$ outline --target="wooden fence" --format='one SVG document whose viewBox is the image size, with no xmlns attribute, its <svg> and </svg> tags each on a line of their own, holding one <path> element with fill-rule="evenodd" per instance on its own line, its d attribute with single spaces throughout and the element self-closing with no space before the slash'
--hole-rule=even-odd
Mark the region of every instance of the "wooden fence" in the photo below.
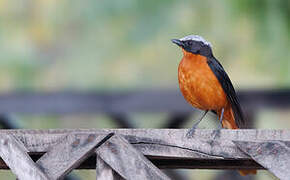
<svg viewBox="0 0 290 180">
<path fill-rule="evenodd" d="M 103 180 L 104 179 L 169 179 L 159 168 L 235 169 L 267 169 L 280 179 L 289 179 L 290 175 L 290 130 L 196 130 L 194 134 L 191 138 L 185 137 L 187 129 L 102 129 L 98 130 L 0 130 L 0 155 L 2 159 L 0 162 L 0 169 L 10 168 L 15 175 L 21 180 L 52 179 L 62 179 L 71 171 L 76 168 L 96 169 L 97 175 L 97 179 Z"/>
</svg>

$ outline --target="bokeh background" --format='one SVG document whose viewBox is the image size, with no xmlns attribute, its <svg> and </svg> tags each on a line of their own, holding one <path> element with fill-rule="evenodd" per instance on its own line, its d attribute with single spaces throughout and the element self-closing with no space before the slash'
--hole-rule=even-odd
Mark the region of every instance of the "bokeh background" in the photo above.
<svg viewBox="0 0 290 180">
<path fill-rule="evenodd" d="M 182 55 L 181 50 L 169 41 L 173 38 L 179 38 L 191 34 L 199 34 L 212 43 L 214 53 L 223 65 L 237 89 L 269 89 L 290 88 L 290 0 L 221 0 L 217 1 L 207 0 L 200 1 L 148 0 L 139 1 L 133 0 L 87 0 L 83 1 L 71 0 L 0 0 L 0 93 L 21 92 L 54 92 L 58 91 L 105 92 L 127 92 L 151 89 L 178 89 L 177 68 Z M 44 115 L 12 114 L 22 128 L 36 129 L 59 128 L 114 128 L 117 126 L 103 114 L 84 114 L 67 116 L 55 115 Z M 257 128 L 290 128 L 290 109 L 276 110 L 266 109 L 258 113 L 255 124 Z M 153 128 L 166 121 L 167 113 L 132 113 L 131 118 L 139 127 L 148 128 Z M 211 179 L 222 171 L 206 170 L 183 170 L 182 174 L 191 179 Z M 78 177 L 82 179 L 95 179 L 95 171 L 75 171 Z M 274 179 L 274 177 L 265 171 L 260 171 L 257 179 Z M 16 179 L 9 171 L 1 171 L 1 179 Z M 216 127 L 211 122 L 204 122 L 200 128 Z"/>
</svg>

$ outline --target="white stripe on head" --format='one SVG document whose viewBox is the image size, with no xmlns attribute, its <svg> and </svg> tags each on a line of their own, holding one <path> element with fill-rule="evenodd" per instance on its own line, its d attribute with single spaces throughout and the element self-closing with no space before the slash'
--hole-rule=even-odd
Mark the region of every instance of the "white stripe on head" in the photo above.
<svg viewBox="0 0 290 180">
<path fill-rule="evenodd" d="M 202 37 L 198 35 L 189 35 L 184 37 L 178 40 L 183 41 L 191 40 L 201 42 L 204 44 L 209 46 L 212 47 L 211 43 L 207 41 Z"/>
</svg>

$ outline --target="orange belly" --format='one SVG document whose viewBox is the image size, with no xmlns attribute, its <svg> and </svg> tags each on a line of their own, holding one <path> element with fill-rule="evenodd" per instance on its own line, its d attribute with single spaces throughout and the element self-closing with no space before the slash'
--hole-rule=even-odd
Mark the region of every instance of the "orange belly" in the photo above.
<svg viewBox="0 0 290 180">
<path fill-rule="evenodd" d="M 219 110 L 227 107 L 229 103 L 223 90 L 218 80 L 214 74 L 211 70 L 207 63 L 207 59 L 200 55 L 193 55 L 189 56 L 185 56 L 182 60 L 179 65 L 178 72 L 178 76 L 180 89 L 183 95 L 188 102 L 193 106 L 200 109 L 205 110 Z"/>
</svg>

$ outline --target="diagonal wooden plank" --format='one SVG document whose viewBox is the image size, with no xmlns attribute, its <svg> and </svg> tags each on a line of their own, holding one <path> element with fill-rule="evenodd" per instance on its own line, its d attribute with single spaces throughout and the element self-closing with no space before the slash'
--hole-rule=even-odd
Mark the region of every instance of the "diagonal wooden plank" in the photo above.
<svg viewBox="0 0 290 180">
<path fill-rule="evenodd" d="M 40 158 L 37 162 L 39 166 L 46 174 L 50 179 L 61 179 L 73 169 L 76 167 L 88 157 L 94 153 L 95 148 L 101 145 L 113 135 L 112 133 L 108 134 L 99 135 L 93 134 L 72 134 L 68 135 L 57 145 L 50 150 Z"/>
<path fill-rule="evenodd" d="M 17 176 L 18 179 L 23 180 L 48 180 L 49 178 L 42 171 L 34 162 L 29 156 L 26 152 L 27 152 L 26 148 L 11 135 L 7 134 L 1 134 L 0 137 L 0 155 L 5 162 L 9 167 L 13 173 Z"/>
<path fill-rule="evenodd" d="M 107 164 L 98 156 L 96 156 L 96 179 L 99 180 L 123 180 L 123 178 L 119 175 Z"/>
<path fill-rule="evenodd" d="M 114 135 L 114 136 L 104 143 L 101 147 L 96 150 L 97 155 L 102 159 L 114 170 L 119 174 L 122 178 L 130 180 L 143 179 L 153 179 L 157 180 L 160 179 L 164 180 L 169 179 L 166 175 L 148 160 L 143 154 L 138 151 L 123 137 L 118 135 Z"/>
<path fill-rule="evenodd" d="M 290 141 L 272 141 L 256 142 L 234 141 L 234 142 L 240 149 L 251 157 L 258 163 L 260 164 L 271 172 L 277 177 L 280 179 L 284 180 L 289 179 L 290 175 Z"/>
</svg>

